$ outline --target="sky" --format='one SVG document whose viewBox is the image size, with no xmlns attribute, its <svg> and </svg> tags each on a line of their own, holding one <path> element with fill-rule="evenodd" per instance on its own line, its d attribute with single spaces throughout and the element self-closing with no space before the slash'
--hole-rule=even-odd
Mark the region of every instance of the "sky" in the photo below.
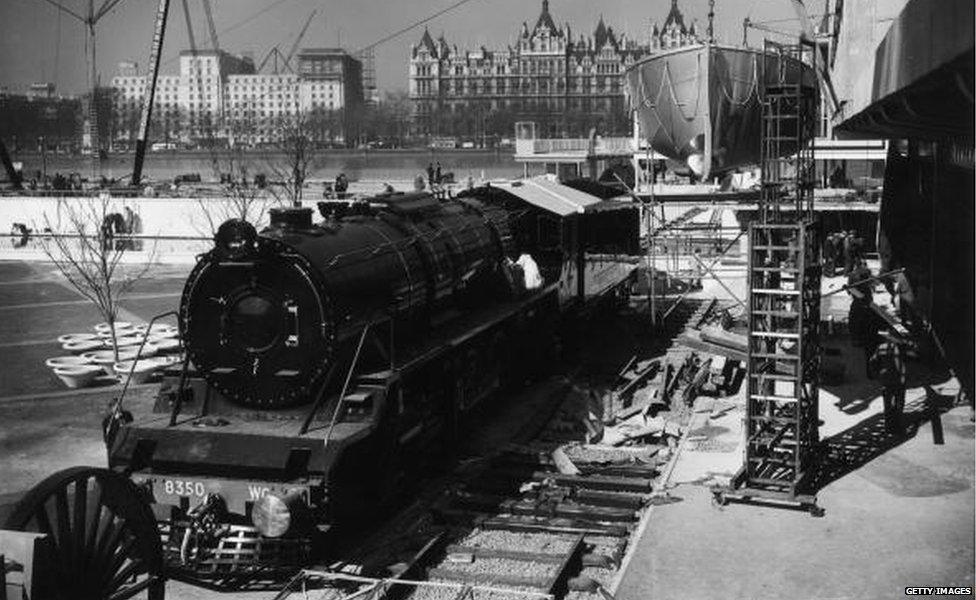
<svg viewBox="0 0 976 600">
<path fill-rule="evenodd" d="M 251 52 L 258 63 L 275 44 L 286 54 L 311 10 L 317 10 L 301 47 L 343 46 L 352 52 L 455 4 L 458 0 L 211 0 L 221 48 L 233 53 Z M 81 93 L 86 87 L 86 64 L 84 25 L 44 0 L 0 0 L 0 86 L 12 91 L 23 91 L 32 82 L 54 81 L 62 94 Z M 531 29 L 541 10 L 541 0 L 471 0 L 425 24 L 435 36 L 442 34 L 460 49 L 497 48 L 513 43 L 524 20 Z M 108 85 L 120 61 L 136 61 L 142 71 L 147 63 L 157 0 L 123 0 L 96 25 L 96 60 L 101 81 Z M 653 22 L 664 22 L 672 0 L 550 0 L 550 11 L 559 26 L 568 21 L 576 38 L 582 32 L 591 34 L 601 16 L 615 30 L 646 42 Z M 789 0 L 715 0 L 715 31 L 720 42 L 741 43 L 743 17 L 749 16 L 754 21 L 785 20 L 772 26 L 791 31 L 798 29 Z M 381 91 L 406 89 L 410 46 L 421 39 L 423 25 L 375 48 L 376 82 Z M 190 48 L 181 0 L 171 0 L 161 73 L 176 73 L 178 51 Z M 201 0 L 188 0 L 198 49 L 210 48 L 209 34 Z M 687 23 L 694 19 L 703 33 L 707 23 L 708 0 L 678 0 Z M 86 14 L 89 0 L 55 0 L 77 13 Z M 821 0 L 807 0 L 811 12 L 822 12 Z M 760 32 L 751 31 L 750 43 L 760 43 Z M 105 0 L 95 0 L 96 9 Z"/>
</svg>

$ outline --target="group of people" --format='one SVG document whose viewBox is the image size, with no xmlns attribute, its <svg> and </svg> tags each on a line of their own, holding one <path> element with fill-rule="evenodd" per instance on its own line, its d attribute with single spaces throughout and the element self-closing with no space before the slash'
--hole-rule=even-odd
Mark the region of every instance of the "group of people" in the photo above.
<svg viewBox="0 0 976 600">
<path fill-rule="evenodd" d="M 446 176 L 442 171 L 441 163 L 438 160 L 435 167 L 434 163 L 429 163 L 426 170 L 428 186 L 432 188 L 436 185 L 441 185 L 441 184 L 449 181 L 449 179 L 453 179 L 453 175 Z"/>
<path fill-rule="evenodd" d="M 845 276 L 850 275 L 855 266 L 858 259 L 862 257 L 865 250 L 865 242 L 863 237 L 854 230 L 831 233 L 825 238 L 822 249 L 824 273 L 825 276 L 835 276 L 839 268 Z"/>
<path fill-rule="evenodd" d="M 142 240 L 129 238 L 125 239 L 115 239 L 120 235 L 126 235 L 141 234 L 143 229 L 141 217 L 128 206 L 123 206 L 124 215 L 117 212 L 110 213 L 105 216 L 101 226 L 101 237 L 103 249 L 128 250 L 142 250 Z"/>
<path fill-rule="evenodd" d="M 27 189 L 32 190 L 76 191 L 82 190 L 82 181 L 80 173 L 75 172 L 65 175 L 57 172 L 52 176 L 45 176 L 40 171 L 36 171 L 35 176 L 23 182 Z M 103 177 L 100 183 L 101 187 L 107 187 L 110 183 L 107 178 Z"/>
</svg>

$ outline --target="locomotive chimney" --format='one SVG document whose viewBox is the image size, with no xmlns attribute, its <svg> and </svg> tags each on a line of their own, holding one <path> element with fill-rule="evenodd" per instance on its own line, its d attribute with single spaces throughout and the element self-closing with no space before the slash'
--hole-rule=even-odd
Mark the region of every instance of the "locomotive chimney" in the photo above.
<svg viewBox="0 0 976 600">
<path fill-rule="evenodd" d="M 269 212 L 270 216 L 270 226 L 285 229 L 312 229 L 312 209 L 307 207 L 279 207 L 277 208 L 271 208 Z"/>
</svg>

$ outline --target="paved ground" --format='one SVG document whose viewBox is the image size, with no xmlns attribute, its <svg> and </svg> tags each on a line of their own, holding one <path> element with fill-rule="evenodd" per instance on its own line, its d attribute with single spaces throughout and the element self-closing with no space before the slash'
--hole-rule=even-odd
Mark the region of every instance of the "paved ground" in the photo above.
<svg viewBox="0 0 976 600">
<path fill-rule="evenodd" d="M 0 261 L 0 365 L 0 402 L 13 397 L 21 397 L 63 390 L 63 385 L 44 364 L 46 358 L 66 354 L 55 340 L 60 334 L 91 331 L 93 326 L 103 320 L 91 304 L 67 283 L 50 263 Z M 121 320 L 145 322 L 155 315 L 177 307 L 184 280 L 189 271 L 188 265 L 154 267 L 147 277 L 135 285 L 128 299 L 122 302 Z"/>
<path fill-rule="evenodd" d="M 832 341 L 849 367 L 845 384 L 821 389 L 821 436 L 831 449 L 817 502 L 827 511 L 822 519 L 794 510 L 737 504 L 715 507 L 707 484 L 727 481 L 741 463 L 743 400 L 700 399 L 691 431 L 673 471 L 670 494 L 681 501 L 654 507 L 616 591 L 618 600 L 776 599 L 793 598 L 809 600 L 902 598 L 907 586 L 974 586 L 974 429 L 968 406 L 944 411 L 956 390 L 956 382 L 913 365 L 906 409 L 912 425 L 907 436 L 886 435 L 876 384 L 863 378 L 863 355 L 843 341 Z"/>
</svg>

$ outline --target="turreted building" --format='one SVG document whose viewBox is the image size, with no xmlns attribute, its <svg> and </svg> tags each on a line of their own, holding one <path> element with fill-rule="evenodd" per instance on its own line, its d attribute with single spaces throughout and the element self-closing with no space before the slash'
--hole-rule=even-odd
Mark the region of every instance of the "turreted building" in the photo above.
<svg viewBox="0 0 976 600">
<path fill-rule="evenodd" d="M 414 107 L 412 127 L 415 135 L 459 137 L 479 142 L 495 136 L 511 137 L 515 121 L 534 121 L 539 137 L 584 136 L 594 127 L 601 134 L 622 134 L 629 131 L 630 122 L 626 109 L 622 74 L 629 65 L 652 52 L 693 43 L 697 38 L 694 25 L 687 27 L 675 0 L 663 27 L 654 26 L 643 39 L 632 39 L 606 25 L 602 17 L 591 35 L 574 34 L 569 24 L 558 25 L 550 12 L 548 0 L 542 0 L 542 9 L 533 27 L 523 22 L 515 44 L 498 50 L 462 50 L 448 42 L 442 34 L 436 39 L 426 30 L 411 50 L 409 91 Z"/>
</svg>

